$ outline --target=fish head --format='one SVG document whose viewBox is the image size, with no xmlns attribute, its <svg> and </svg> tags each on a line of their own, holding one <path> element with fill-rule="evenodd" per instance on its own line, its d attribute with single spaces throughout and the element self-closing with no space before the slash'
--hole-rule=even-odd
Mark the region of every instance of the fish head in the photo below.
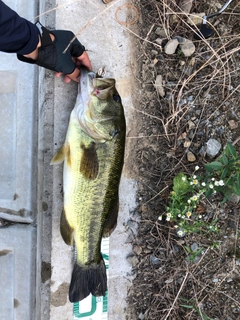
<svg viewBox="0 0 240 320">
<path fill-rule="evenodd" d="M 91 72 L 84 69 L 81 73 L 78 96 L 75 108 L 76 108 L 76 112 L 81 129 L 90 136 L 95 139 L 102 140 L 109 140 L 112 138 L 112 134 L 115 130 L 114 128 L 124 116 L 123 113 L 123 108 L 120 96 L 117 91 L 115 85 L 116 83 L 114 78 L 98 78 L 94 72 Z"/>
</svg>

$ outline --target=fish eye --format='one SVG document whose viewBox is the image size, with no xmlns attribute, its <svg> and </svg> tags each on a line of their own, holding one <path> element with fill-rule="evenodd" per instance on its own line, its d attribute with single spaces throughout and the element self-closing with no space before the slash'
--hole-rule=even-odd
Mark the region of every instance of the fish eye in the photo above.
<svg viewBox="0 0 240 320">
<path fill-rule="evenodd" d="M 121 99 L 119 95 L 117 94 L 113 94 L 113 97 L 114 101 L 119 102 L 120 102 Z"/>
</svg>

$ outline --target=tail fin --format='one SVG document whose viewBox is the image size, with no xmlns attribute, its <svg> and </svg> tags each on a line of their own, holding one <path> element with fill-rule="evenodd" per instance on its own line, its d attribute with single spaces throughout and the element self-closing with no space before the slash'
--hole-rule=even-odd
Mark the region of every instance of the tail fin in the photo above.
<svg viewBox="0 0 240 320">
<path fill-rule="evenodd" d="M 95 296 L 105 296 L 107 289 L 107 280 L 105 264 L 103 260 L 98 264 L 90 265 L 87 267 L 83 267 L 75 263 L 74 268 L 72 274 L 71 282 L 69 290 L 69 298 L 70 302 L 77 302 L 82 300 L 87 297 L 91 293 Z"/>
</svg>

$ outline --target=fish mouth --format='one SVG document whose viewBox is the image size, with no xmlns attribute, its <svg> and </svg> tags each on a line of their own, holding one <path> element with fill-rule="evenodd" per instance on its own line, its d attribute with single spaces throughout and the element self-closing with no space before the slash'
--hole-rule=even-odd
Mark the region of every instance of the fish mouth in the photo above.
<svg viewBox="0 0 240 320">
<path fill-rule="evenodd" d="M 108 100 L 110 93 L 115 85 L 115 80 L 110 78 L 98 78 L 94 72 L 82 68 L 80 75 L 80 80 L 78 88 L 78 94 L 76 103 L 74 113 L 82 130 L 87 134 L 94 139 L 100 140 L 104 140 L 106 138 L 98 129 L 96 124 L 100 121 L 104 121 L 102 115 L 99 120 L 99 111 L 95 110 L 95 106 L 101 106 L 101 101 Z M 111 120 L 112 116 L 104 119 L 105 120 Z"/>
</svg>

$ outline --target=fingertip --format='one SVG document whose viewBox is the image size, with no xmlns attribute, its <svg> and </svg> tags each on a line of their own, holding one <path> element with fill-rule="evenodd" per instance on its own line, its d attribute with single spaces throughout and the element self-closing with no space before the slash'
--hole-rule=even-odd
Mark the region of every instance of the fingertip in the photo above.
<svg viewBox="0 0 240 320">
<path fill-rule="evenodd" d="M 60 77 L 62 73 L 60 72 L 56 72 L 55 75 L 58 79 Z"/>
<path fill-rule="evenodd" d="M 68 76 L 64 76 L 64 82 L 67 84 L 71 82 L 71 80 Z"/>
</svg>

